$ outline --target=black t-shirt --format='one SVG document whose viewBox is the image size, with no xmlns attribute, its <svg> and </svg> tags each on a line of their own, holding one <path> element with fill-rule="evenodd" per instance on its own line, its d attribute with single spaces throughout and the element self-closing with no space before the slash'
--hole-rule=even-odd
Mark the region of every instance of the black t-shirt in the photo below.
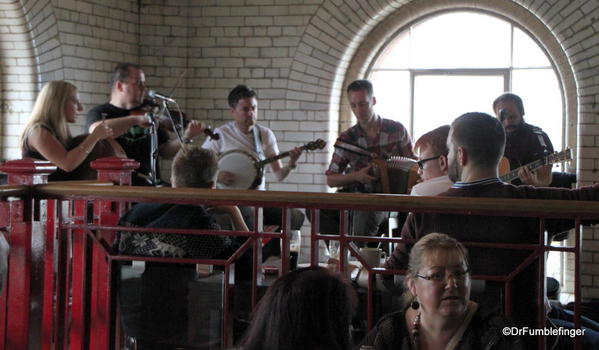
<svg viewBox="0 0 599 350">
<path fill-rule="evenodd" d="M 530 163 L 539 159 L 546 155 L 554 152 L 553 146 L 547 134 L 538 127 L 525 123 L 522 126 L 512 133 L 506 135 L 506 144 L 504 156 L 509 159 L 511 169 L 514 169 L 523 165 Z"/>
<path fill-rule="evenodd" d="M 127 132 L 120 136 L 116 139 L 125 151 L 128 157 L 139 162 L 141 167 L 136 171 L 146 175 L 150 175 L 151 165 L 151 138 L 148 129 L 136 126 L 130 128 Z M 108 103 L 92 108 L 87 114 L 87 118 L 86 123 L 88 128 L 95 122 L 102 120 L 102 114 L 106 112 L 106 119 L 110 119 L 124 117 L 130 115 L 132 110 L 120 108 Z M 169 140 L 168 132 L 158 128 L 158 144 L 161 145 Z M 146 183 L 140 176 L 134 176 L 133 181 L 133 185 L 140 185 Z"/>
</svg>

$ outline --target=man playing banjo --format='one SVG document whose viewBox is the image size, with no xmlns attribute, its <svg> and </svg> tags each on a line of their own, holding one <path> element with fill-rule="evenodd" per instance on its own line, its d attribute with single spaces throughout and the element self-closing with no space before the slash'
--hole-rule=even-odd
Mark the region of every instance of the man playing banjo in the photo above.
<svg viewBox="0 0 599 350">
<path fill-rule="evenodd" d="M 275 135 L 270 129 L 256 123 L 258 114 L 256 92 L 246 85 L 238 85 L 229 93 L 228 103 L 234 120 L 214 130 L 221 136 L 218 140 L 206 140 L 202 147 L 213 150 L 220 155 L 226 152 L 233 151 L 239 156 L 245 153 L 260 159 L 278 155 L 279 151 Z M 278 181 L 284 180 L 296 166 L 297 161 L 302 152 L 300 147 L 290 151 L 288 164 L 284 167 L 279 159 L 269 163 L 272 171 Z M 242 177 L 253 172 L 253 168 L 237 173 L 220 170 L 217 180 L 217 188 L 235 188 L 235 183 Z M 264 208 L 264 225 L 280 225 L 281 215 L 281 208 Z M 303 224 L 304 214 L 297 209 L 292 209 L 291 224 L 293 230 L 299 230 Z M 247 223 L 251 228 L 253 216 L 248 207 L 241 208 Z M 265 179 L 263 174 L 257 189 L 265 191 Z"/>
</svg>

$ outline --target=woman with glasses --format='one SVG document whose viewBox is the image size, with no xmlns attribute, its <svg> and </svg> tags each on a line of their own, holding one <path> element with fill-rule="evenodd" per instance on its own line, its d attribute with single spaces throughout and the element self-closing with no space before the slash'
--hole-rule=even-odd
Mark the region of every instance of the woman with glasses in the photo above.
<svg viewBox="0 0 599 350">
<path fill-rule="evenodd" d="M 109 127 L 96 128 L 90 135 L 83 135 L 73 138 L 70 132 L 68 124 L 75 123 L 77 113 L 83 110 L 78 94 L 77 88 L 71 83 L 64 81 L 51 81 L 43 87 L 37 98 L 29 121 L 26 125 L 21 136 L 21 144 L 22 156 L 50 161 L 58 167 L 59 171 L 50 176 L 50 180 L 58 180 L 73 179 L 65 173 L 73 171 L 81 165 L 92 152 L 100 140 L 110 139 L 113 135 L 113 130 Z M 124 156 L 123 150 L 113 150 L 114 145 L 107 142 L 103 146 L 102 156 L 118 154 Z"/>
<path fill-rule="evenodd" d="M 406 290 L 404 294 L 405 306 L 404 310 L 384 316 L 362 342 L 362 348 L 373 347 L 378 350 L 387 349 L 460 349 L 524 349 L 523 344 L 518 336 L 503 336 L 504 327 L 511 327 L 503 318 L 480 309 L 476 303 L 470 300 L 471 281 L 466 248 L 460 243 L 446 234 L 432 233 L 425 236 L 416 243 L 411 250 L 408 270 L 405 279 Z"/>
</svg>

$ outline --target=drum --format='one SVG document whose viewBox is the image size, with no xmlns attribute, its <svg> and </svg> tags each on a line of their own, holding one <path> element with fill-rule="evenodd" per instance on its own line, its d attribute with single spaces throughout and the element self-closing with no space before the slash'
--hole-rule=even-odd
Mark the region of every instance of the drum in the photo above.
<svg viewBox="0 0 599 350">
<path fill-rule="evenodd" d="M 260 185 L 263 177 L 263 167 L 259 163 L 257 158 L 253 155 L 247 152 L 239 150 L 232 150 L 221 154 L 218 160 L 218 165 L 219 171 L 227 171 L 233 173 L 235 176 L 235 180 L 233 184 L 229 186 L 217 183 L 217 188 L 222 189 L 255 189 Z"/>
</svg>

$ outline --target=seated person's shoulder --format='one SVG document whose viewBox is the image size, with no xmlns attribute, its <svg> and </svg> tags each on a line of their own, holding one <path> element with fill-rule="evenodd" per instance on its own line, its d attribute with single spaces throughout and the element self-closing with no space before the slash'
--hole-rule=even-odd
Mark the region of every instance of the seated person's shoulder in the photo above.
<svg viewBox="0 0 599 350">
<path fill-rule="evenodd" d="M 145 226 L 150 222 L 161 216 L 174 205 L 170 204 L 156 203 L 137 203 L 122 216 L 120 220 L 120 224 L 124 225 Z"/>
</svg>

